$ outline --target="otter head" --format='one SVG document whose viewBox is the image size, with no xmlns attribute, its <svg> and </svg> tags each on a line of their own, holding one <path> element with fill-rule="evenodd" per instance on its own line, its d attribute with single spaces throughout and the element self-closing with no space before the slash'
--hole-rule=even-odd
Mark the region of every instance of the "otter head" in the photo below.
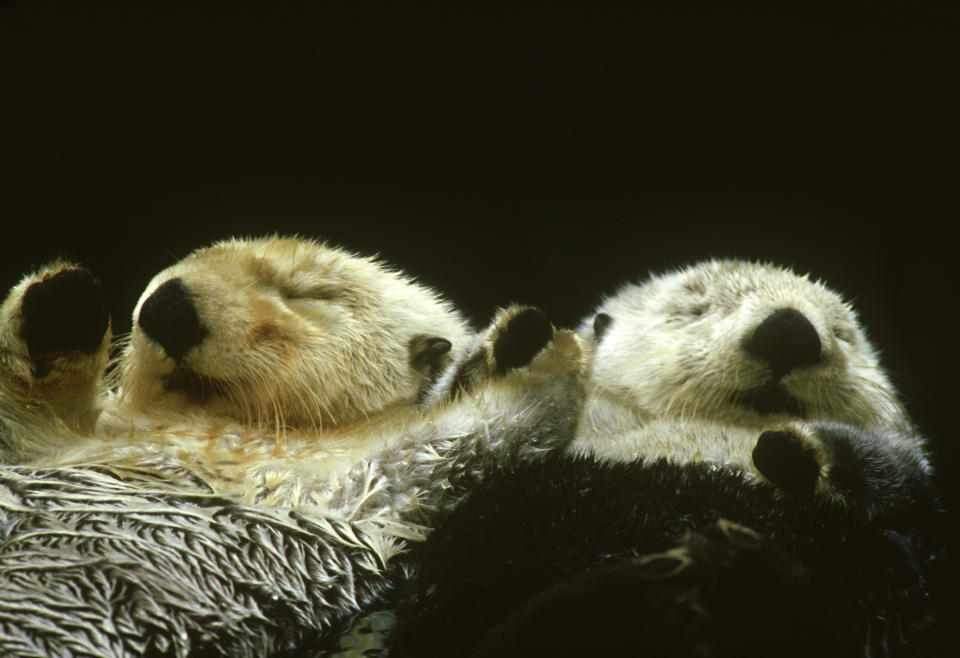
<svg viewBox="0 0 960 658">
<path fill-rule="evenodd" d="M 425 287 L 375 261 L 311 241 L 288 237 L 225 241 L 197 251 L 155 276 L 142 295 L 133 313 L 133 329 L 122 359 L 121 382 L 124 403 L 141 412 L 184 414 L 195 413 L 281 427 L 331 427 L 364 418 L 391 406 L 414 403 L 432 372 L 463 346 L 470 332 L 454 308 Z"/>
<path fill-rule="evenodd" d="M 906 423 L 906 417 L 852 308 L 824 285 L 776 266 L 738 261 L 711 261 L 651 279 L 643 285 L 628 285 L 606 300 L 584 323 L 580 331 L 596 339 L 593 383 L 650 416 L 696 418 L 757 428 L 798 419 L 846 422 L 865 427 Z"/>
</svg>

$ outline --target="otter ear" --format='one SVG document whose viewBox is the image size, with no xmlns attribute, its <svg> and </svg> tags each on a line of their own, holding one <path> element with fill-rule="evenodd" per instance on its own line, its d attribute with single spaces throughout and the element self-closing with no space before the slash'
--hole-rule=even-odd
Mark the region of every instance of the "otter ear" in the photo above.
<svg viewBox="0 0 960 658">
<path fill-rule="evenodd" d="M 596 340 L 601 339 L 613 321 L 612 317 L 605 313 L 600 313 L 595 316 L 593 323 L 593 327 Z"/>
<path fill-rule="evenodd" d="M 418 335 L 411 339 L 409 346 L 411 367 L 432 382 L 437 375 L 446 365 L 452 345 L 450 341 L 444 338 L 432 336 Z"/>
</svg>

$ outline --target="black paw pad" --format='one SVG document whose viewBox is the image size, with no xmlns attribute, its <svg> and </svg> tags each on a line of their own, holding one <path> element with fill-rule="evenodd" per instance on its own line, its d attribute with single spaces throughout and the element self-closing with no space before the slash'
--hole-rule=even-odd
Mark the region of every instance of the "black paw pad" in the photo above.
<svg viewBox="0 0 960 658">
<path fill-rule="evenodd" d="M 521 367 L 529 363 L 534 357 L 550 340 L 553 334 L 553 329 L 549 320 L 543 312 L 537 309 L 525 309 L 510 319 L 494 343 L 494 356 L 499 372 L 505 372 L 510 369 Z"/>
<path fill-rule="evenodd" d="M 785 431 L 767 431 L 760 435 L 752 454 L 754 464 L 764 477 L 777 487 L 793 495 L 812 495 L 820 475 L 820 468 L 815 456 L 796 435 Z"/>
<path fill-rule="evenodd" d="M 48 372 L 45 356 L 58 352 L 79 351 L 91 354 L 99 348 L 109 324 L 109 313 L 101 284 L 88 270 L 79 268 L 63 270 L 28 287 L 22 301 L 23 326 L 22 336 L 27 345 L 37 376 L 43 376 Z"/>
</svg>

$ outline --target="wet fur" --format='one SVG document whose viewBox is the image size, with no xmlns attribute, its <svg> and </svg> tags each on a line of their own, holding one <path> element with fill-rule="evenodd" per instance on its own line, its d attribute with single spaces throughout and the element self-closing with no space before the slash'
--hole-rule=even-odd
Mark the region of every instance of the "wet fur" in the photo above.
<svg viewBox="0 0 960 658">
<path fill-rule="evenodd" d="M 486 330 L 473 334 L 453 308 L 433 292 L 375 261 L 303 239 L 230 240 L 196 252 L 154 278 L 134 311 L 134 332 L 124 343 L 117 387 L 102 380 L 109 338 L 106 332 L 91 354 L 68 345 L 42 357 L 51 366 L 40 371 L 23 331 L 25 295 L 60 274 L 72 279 L 79 267 L 61 262 L 28 276 L 9 294 L 2 311 L 4 460 L 0 485 L 0 621 L 3 653 L 23 656 L 82 650 L 90 655 L 210 652 L 257 656 L 281 652 L 326 633 L 375 599 L 386 583 L 388 566 L 403 571 L 405 541 L 421 539 L 486 473 L 567 446 L 581 409 L 586 373 L 579 336 L 553 327 L 542 313 L 517 307 L 500 310 Z M 156 291 L 174 279 L 178 317 L 184 317 L 186 293 L 200 329 L 172 355 L 137 323 Z M 47 393 L 85 388 L 85 406 Z M 215 381 L 200 394 L 184 381 Z M 74 630 L 80 622 L 98 631 L 79 636 Z M 28 610 L 14 604 L 27 598 L 35 602 Z"/>
</svg>

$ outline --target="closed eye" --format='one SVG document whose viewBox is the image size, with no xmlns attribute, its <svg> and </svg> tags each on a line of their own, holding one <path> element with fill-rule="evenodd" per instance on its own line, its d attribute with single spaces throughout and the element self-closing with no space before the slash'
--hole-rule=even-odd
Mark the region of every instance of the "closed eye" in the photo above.
<svg viewBox="0 0 960 658">
<path fill-rule="evenodd" d="M 342 296 L 343 292 L 342 288 L 332 285 L 323 285 L 307 287 L 280 287 L 280 292 L 285 298 L 293 300 L 301 299 L 308 300 L 320 300 L 327 301 L 334 300 Z"/>
<path fill-rule="evenodd" d="M 849 331 L 843 328 L 835 328 L 833 333 L 836 338 L 841 341 L 848 343 L 853 343 L 853 334 Z"/>
<path fill-rule="evenodd" d="M 671 319 L 678 320 L 688 320 L 692 317 L 695 318 L 704 315 L 710 308 L 709 302 L 700 302 L 692 305 L 680 304 L 673 305 L 669 312 Z"/>
</svg>

